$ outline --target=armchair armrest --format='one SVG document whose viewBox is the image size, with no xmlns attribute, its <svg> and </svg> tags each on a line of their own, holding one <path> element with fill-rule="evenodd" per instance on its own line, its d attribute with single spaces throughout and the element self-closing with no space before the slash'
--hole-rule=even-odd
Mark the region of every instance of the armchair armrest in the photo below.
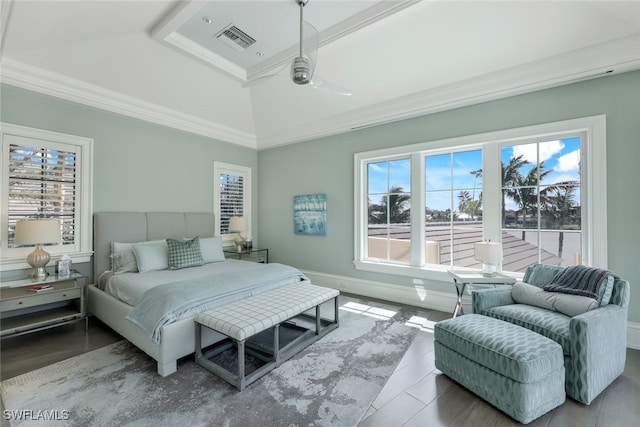
<svg viewBox="0 0 640 427">
<path fill-rule="evenodd" d="M 472 305 L 473 313 L 483 314 L 484 311 L 493 307 L 513 304 L 515 303 L 511 296 L 511 289 L 499 288 L 492 288 L 490 289 L 472 290 Z"/>
<path fill-rule="evenodd" d="M 610 304 L 574 317 L 570 320 L 570 363 L 568 367 L 567 393 L 583 403 L 588 404 L 617 377 L 623 372 L 626 358 L 627 320 L 627 309 L 615 304 Z"/>
</svg>

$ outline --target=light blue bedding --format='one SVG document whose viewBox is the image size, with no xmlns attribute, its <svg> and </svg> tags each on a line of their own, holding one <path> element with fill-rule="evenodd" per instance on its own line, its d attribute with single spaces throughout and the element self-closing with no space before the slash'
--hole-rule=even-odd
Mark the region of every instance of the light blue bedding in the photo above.
<svg viewBox="0 0 640 427">
<path fill-rule="evenodd" d="M 251 268 L 246 270 L 225 272 L 212 276 L 206 276 L 195 279 L 166 284 L 154 287 L 145 292 L 141 300 L 128 315 L 127 319 L 143 329 L 152 339 L 156 344 L 160 344 L 162 327 L 175 321 L 193 314 L 211 309 L 217 306 L 276 288 L 280 286 L 306 280 L 304 274 L 295 268 L 278 263 L 262 264 L 251 263 Z"/>
</svg>

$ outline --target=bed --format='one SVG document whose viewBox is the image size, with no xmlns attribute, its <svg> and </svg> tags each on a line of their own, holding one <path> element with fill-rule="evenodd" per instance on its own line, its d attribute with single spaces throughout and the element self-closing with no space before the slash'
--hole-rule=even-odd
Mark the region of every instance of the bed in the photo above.
<svg viewBox="0 0 640 427">
<path fill-rule="evenodd" d="M 198 237 L 202 240 L 215 238 L 214 215 L 209 213 L 178 213 L 108 212 L 94 214 L 94 284 L 88 287 L 88 311 L 157 361 L 157 371 L 163 377 L 177 371 L 177 360 L 195 352 L 195 325 L 193 319 L 197 312 L 182 311 L 180 318 L 168 316 L 153 334 L 135 323 L 135 315 L 146 302 L 149 307 L 157 305 L 141 299 L 142 294 L 152 293 L 157 287 L 146 292 L 145 281 L 163 281 L 164 277 L 176 274 L 180 284 L 198 284 L 186 281 L 185 277 L 193 281 L 193 275 L 201 271 L 206 272 L 224 270 L 219 277 L 230 279 L 236 271 L 243 270 L 263 274 L 258 268 L 279 268 L 275 265 L 260 265 L 246 261 L 228 260 L 186 269 L 117 274 L 113 274 L 112 256 L 113 242 L 124 244 L 140 242 L 163 241 L 168 238 L 183 241 L 187 238 Z M 134 281 L 136 292 L 123 295 L 112 289 L 116 280 L 126 282 L 128 277 Z M 207 346 L 222 340 L 224 336 L 212 331 L 204 331 L 201 345 Z M 219 301 L 232 301 L 242 297 L 240 293 L 234 291 Z M 262 283 L 259 288 L 246 285 L 245 296 L 262 291 Z M 273 280 L 265 290 L 287 283 Z M 210 281 L 204 275 L 199 281 Z M 235 284 L 226 286 L 231 289 Z"/>
</svg>

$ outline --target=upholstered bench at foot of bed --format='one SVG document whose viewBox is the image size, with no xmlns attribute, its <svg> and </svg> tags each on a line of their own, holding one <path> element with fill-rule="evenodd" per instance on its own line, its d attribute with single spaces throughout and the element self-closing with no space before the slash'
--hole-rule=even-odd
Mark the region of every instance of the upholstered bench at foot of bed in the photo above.
<svg viewBox="0 0 640 427">
<path fill-rule="evenodd" d="M 338 301 L 339 291 L 304 283 L 296 283 L 240 300 L 196 315 L 196 362 L 241 390 L 246 386 L 258 379 L 307 346 L 338 326 L 339 322 L 338 309 Z M 234 346 L 238 349 L 237 373 L 232 372 L 215 363 L 210 359 Z M 226 335 L 230 340 L 214 347 L 204 354 L 202 350 L 201 337 L 203 327 Z M 263 360 L 267 363 L 247 375 L 245 371 L 245 352 Z M 333 319 L 322 319 L 320 311 L 320 305 L 332 299 L 334 300 L 334 310 Z M 308 316 L 303 313 L 315 307 L 315 316 Z M 300 325 L 309 323 L 309 317 L 313 320 L 309 329 Z M 282 332 L 287 332 L 288 338 L 280 340 Z M 272 338 L 265 338 L 264 334 L 270 334 Z M 292 318 L 301 319 L 292 323 Z"/>
<path fill-rule="evenodd" d="M 439 322 L 435 326 L 435 365 L 440 371 L 520 422 L 526 424 L 563 403 L 566 397 L 564 388 L 565 376 L 562 348 L 556 342 L 524 328 L 486 316 L 474 314 L 469 314 Z"/>
</svg>

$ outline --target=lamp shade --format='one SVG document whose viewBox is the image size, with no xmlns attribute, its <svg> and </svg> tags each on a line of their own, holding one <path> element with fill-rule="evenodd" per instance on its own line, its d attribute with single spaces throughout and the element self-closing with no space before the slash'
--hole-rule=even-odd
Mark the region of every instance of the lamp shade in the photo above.
<svg viewBox="0 0 640 427">
<path fill-rule="evenodd" d="M 23 220 L 17 221 L 15 230 L 14 243 L 17 245 L 30 245 L 56 243 L 61 243 L 61 232 L 60 221 L 57 219 L 40 219 L 38 220 Z"/>
<path fill-rule="evenodd" d="M 474 250 L 474 256 L 476 260 L 486 263 L 492 264 L 496 264 L 501 262 L 503 257 L 503 252 L 501 243 L 489 242 L 479 242 L 475 243 Z"/>
<path fill-rule="evenodd" d="M 229 221 L 229 231 L 236 232 L 240 232 L 247 231 L 248 229 L 248 223 L 246 218 L 244 217 L 231 217 Z"/>
</svg>

